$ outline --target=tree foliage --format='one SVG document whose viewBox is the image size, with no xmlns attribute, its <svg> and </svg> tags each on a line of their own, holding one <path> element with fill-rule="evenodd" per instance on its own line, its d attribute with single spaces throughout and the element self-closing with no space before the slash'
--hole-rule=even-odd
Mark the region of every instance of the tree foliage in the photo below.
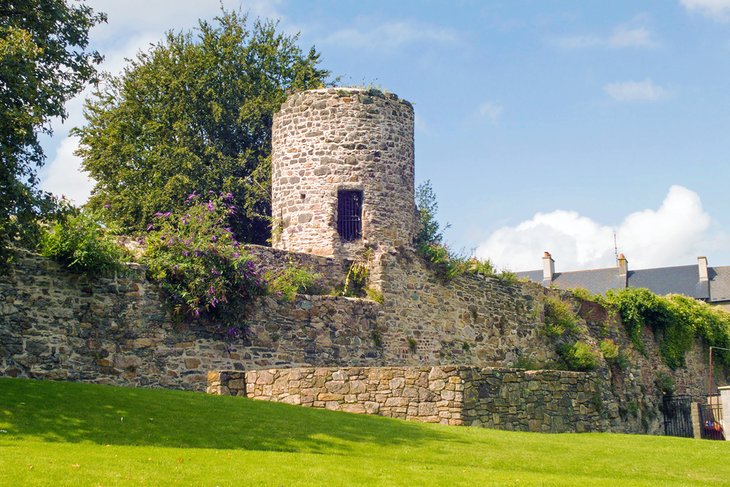
<svg viewBox="0 0 730 487">
<path fill-rule="evenodd" d="M 8 245 L 19 236 L 27 236 L 35 227 L 34 222 L 36 215 L 51 203 L 50 197 L 37 189 L 36 168 L 42 164 L 45 157 L 38 140 L 39 133 L 51 134 L 50 119 L 54 117 L 66 117 L 65 102 L 81 91 L 87 82 L 93 80 L 96 74 L 95 67 L 102 59 L 98 52 L 87 50 L 89 29 L 106 18 L 103 14 L 94 13 L 90 7 L 79 3 L 71 4 L 65 0 L 4 0 L 0 5 L 0 261 L 6 262 Z"/>
<path fill-rule="evenodd" d="M 418 232 L 416 236 L 416 241 L 417 245 L 441 244 L 443 239 L 442 229 L 436 217 L 438 210 L 438 204 L 435 193 L 432 187 L 430 180 L 426 180 L 417 187 L 415 193 L 415 197 L 418 211 L 419 223 Z"/>
<path fill-rule="evenodd" d="M 84 168 L 98 181 L 88 205 L 104 212 L 127 231 L 139 232 L 152 222 L 156 212 L 180 213 L 186 195 L 194 191 L 204 195 L 209 191 L 232 193 L 238 210 L 229 224 L 241 241 L 264 243 L 269 236 L 271 123 L 273 116 L 289 92 L 322 86 L 329 72 L 318 68 L 319 54 L 312 48 L 305 54 L 296 44 L 298 37 L 277 33 L 276 23 L 257 21 L 250 23 L 245 15 L 224 11 L 212 23 L 201 21 L 195 30 L 183 33 L 168 33 L 165 39 L 144 52 L 139 52 L 118 77 L 109 77 L 86 106 L 87 125 L 75 131 L 80 137 Z"/>
<path fill-rule="evenodd" d="M 467 257 L 462 253 L 455 253 L 443 243 L 443 230 L 449 227 L 449 223 L 442 228 L 436 217 L 438 210 L 438 202 L 430 180 L 426 180 L 415 189 L 415 196 L 418 212 L 418 232 L 415 238 L 415 246 L 420 253 L 431 265 L 437 276 L 443 280 L 448 281 L 460 275 L 467 274 L 479 275 L 483 277 L 494 277 L 505 283 L 512 284 L 517 280 L 516 275 L 506 270 L 499 273 L 490 259 L 479 259 L 475 257 Z"/>
</svg>

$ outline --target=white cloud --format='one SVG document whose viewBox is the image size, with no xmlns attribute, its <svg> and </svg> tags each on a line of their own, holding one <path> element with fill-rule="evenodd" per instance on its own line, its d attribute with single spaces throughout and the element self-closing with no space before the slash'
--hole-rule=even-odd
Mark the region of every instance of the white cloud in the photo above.
<svg viewBox="0 0 730 487">
<path fill-rule="evenodd" d="M 568 49 L 593 48 L 606 48 L 610 49 L 633 48 L 647 48 L 656 47 L 660 44 L 653 37 L 651 31 L 644 26 L 638 25 L 634 21 L 620 25 L 614 28 L 610 35 L 605 36 L 583 35 L 562 37 L 555 40 L 555 43 L 560 47 Z"/>
<path fill-rule="evenodd" d="M 654 84 L 649 78 L 642 81 L 632 81 L 611 83 L 604 85 L 604 91 L 612 98 L 617 101 L 626 102 L 654 102 L 663 100 L 671 97 L 672 93 L 667 89 L 661 86 Z"/>
<path fill-rule="evenodd" d="M 613 228 L 599 223 L 574 211 L 557 210 L 549 213 L 537 213 L 534 217 L 515 226 L 507 226 L 494 231 L 476 250 L 476 255 L 481 258 L 491 258 L 497 265 L 516 270 L 540 269 L 542 252 L 549 251 L 555 259 L 558 271 L 614 266 Z M 643 268 L 690 263 L 715 245 L 719 236 L 710 234 L 711 218 L 704 210 L 698 194 L 684 187 L 676 185 L 670 188 L 664 200 L 658 209 L 647 209 L 629 214 L 616 229 L 619 251 L 625 253 L 633 268 Z"/>
<path fill-rule="evenodd" d="M 479 114 L 483 117 L 488 118 L 492 123 L 496 123 L 501 115 L 503 111 L 503 106 L 495 103 L 489 102 L 485 102 L 479 106 Z"/>
<path fill-rule="evenodd" d="M 414 127 L 415 131 L 425 134 L 431 134 L 431 126 L 421 114 L 416 110 L 414 117 Z"/>
<path fill-rule="evenodd" d="M 387 48 L 392 48 L 419 42 L 446 43 L 453 43 L 457 41 L 459 35 L 453 30 L 424 23 L 408 21 L 395 21 L 383 24 L 371 29 L 363 29 L 349 28 L 336 31 L 324 39 L 321 43 L 372 49 Z"/>
<path fill-rule="evenodd" d="M 608 40 L 609 47 L 615 48 L 638 47 L 654 47 L 658 44 L 653 40 L 650 31 L 644 27 L 635 27 L 619 26 L 614 31 Z"/>
<path fill-rule="evenodd" d="M 219 14 L 221 5 L 230 10 L 248 12 L 254 17 L 277 19 L 282 17 L 277 7 L 281 4 L 279 0 L 155 0 L 89 0 L 85 2 L 96 11 L 105 12 L 108 17 L 108 23 L 94 29 L 93 33 L 95 40 L 110 41 L 130 33 L 153 33 L 161 34 L 169 30 L 186 30 L 197 25 L 198 19 L 210 19 Z"/>
<path fill-rule="evenodd" d="M 87 201 L 95 182 L 81 169 L 81 159 L 73 154 L 79 142 L 77 137 L 66 137 L 60 144 L 53 160 L 48 166 L 44 177 L 41 183 L 41 189 L 48 191 L 58 196 L 65 196 L 76 204 L 81 205 Z"/>
<path fill-rule="evenodd" d="M 688 11 L 697 11 L 715 20 L 723 22 L 730 21 L 730 0 L 680 0 L 680 2 Z"/>
</svg>

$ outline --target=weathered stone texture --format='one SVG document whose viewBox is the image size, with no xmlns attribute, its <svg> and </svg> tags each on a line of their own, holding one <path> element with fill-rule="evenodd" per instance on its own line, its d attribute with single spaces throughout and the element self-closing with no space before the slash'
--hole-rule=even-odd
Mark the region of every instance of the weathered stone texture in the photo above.
<svg viewBox="0 0 730 487">
<path fill-rule="evenodd" d="M 432 423 L 478 426 L 509 430 L 552 432 L 629 431 L 619 420 L 618 405 L 602 396 L 596 374 L 560 371 L 528 371 L 513 369 L 483 368 L 460 366 L 438 366 L 434 367 L 319 368 L 274 369 L 242 372 L 238 371 L 216 371 L 209 374 L 207 391 L 212 394 L 245 396 L 249 398 L 363 414 L 371 414 Z"/>
<path fill-rule="evenodd" d="M 442 363 L 485 366 L 511 366 L 521 357 L 541 363 L 556 359 L 554 346 L 542 331 L 542 314 L 536 300 L 545 292 L 542 287 L 523 283 L 510 284 L 476 275 L 461 275 L 447 282 L 440 280 L 428 267 L 422 258 L 412 251 L 401 248 L 399 252 L 384 253 L 376 264 L 381 268 L 379 285 L 384 296 L 383 315 L 384 342 L 387 350 L 387 357 L 400 359 L 397 363 L 434 365 Z"/>
<path fill-rule="evenodd" d="M 463 385 L 455 381 L 448 383 L 433 376 L 431 367 L 409 368 L 384 367 L 380 368 L 304 368 L 259 370 L 245 373 L 245 393 L 246 397 L 347 412 L 374 414 L 397 418 L 456 425 L 461 423 L 461 404 Z M 454 374 L 457 367 L 443 367 L 444 375 Z"/>
<path fill-rule="evenodd" d="M 353 259 L 367 247 L 394 247 L 411 244 L 416 232 L 416 211 L 414 199 L 414 179 L 413 110 L 410 104 L 391 94 L 385 94 L 374 90 L 331 88 L 302 92 L 289 97 L 274 118 L 272 132 L 272 215 L 274 219 L 273 246 L 282 249 L 327 256 Z M 363 190 L 362 219 L 362 239 L 351 242 L 341 242 L 336 227 L 338 190 Z"/>
<path fill-rule="evenodd" d="M 258 245 L 247 244 L 245 247 L 247 252 L 255 258 L 257 264 L 267 272 L 276 275 L 284 270 L 289 266 L 306 269 L 319 275 L 316 283 L 317 287 L 324 291 L 328 291 L 342 287 L 348 270 L 351 263 L 346 260 L 339 260 L 315 255 L 296 252 L 290 252 Z"/>
<path fill-rule="evenodd" d="M 631 423 L 622 421 L 619 414 L 619 405 L 615 396 L 602 394 L 601 383 L 593 373 L 543 370 L 529 371 L 510 369 L 489 369 L 463 368 L 462 375 L 465 385 L 464 421 L 467 425 L 510 430 L 552 432 L 586 432 L 595 431 L 636 432 Z"/>
<path fill-rule="evenodd" d="M 329 367 L 420 366 L 466 365 L 480 367 L 512 367 L 521 357 L 542 365 L 556 359 L 554 342 L 545 336 L 540 300 L 547 291 L 538 285 L 508 284 L 492 278 L 460 276 L 447 283 L 441 282 L 412 251 L 403 250 L 381 254 L 384 304 L 361 299 L 332 296 L 299 296 L 291 303 L 264 296 L 250 303 L 241 323 L 247 331 L 237 336 L 214 324 L 175 322 L 168 314 L 157 288 L 142 277 L 142 269 L 130 277 L 111 279 L 85 277 L 67 271 L 46 258 L 20 251 L 10 275 L 0 277 L 0 375 L 204 390 L 208 370 L 244 370 L 312 366 Z M 603 403 L 619 411 L 607 417 L 612 431 L 661 432 L 660 394 L 654 382 L 659 371 L 675 378 L 678 392 L 700 396 L 706 389 L 706 352 L 698 344 L 687 356 L 687 367 L 670 372 L 662 362 L 654 338 L 646 328 L 646 357 L 633 350 L 620 322 L 592 322 L 590 316 L 606 312 L 581 305 L 578 313 L 585 317 L 592 337 L 609 336 L 618 343 L 630 362 L 626 369 L 601 361 L 598 372 Z M 342 277 L 343 269 L 328 259 L 259 248 L 252 251 L 273 268 L 291 259 L 329 276 L 332 283 Z M 490 424 L 485 416 L 475 413 L 473 421 Z M 525 418 L 509 419 L 515 425 Z M 362 407 L 373 408 L 368 400 Z"/>
<path fill-rule="evenodd" d="M 131 277 L 91 278 L 69 272 L 50 260 L 25 252 L 18 252 L 10 275 L 0 276 L 0 374 L 10 376 L 204 390 L 207 371 L 217 369 L 251 369 L 274 366 L 351 364 L 356 365 L 383 365 L 382 350 L 374 345 L 372 335 L 376 327 L 379 307 L 376 303 L 343 297 L 325 296 L 300 296 L 292 303 L 266 297 L 252 302 L 240 324 L 245 326 L 244 334 L 231 334 L 228 330 L 214 324 L 177 322 L 171 318 L 156 287 L 143 278 L 144 271 L 138 268 Z"/>
</svg>

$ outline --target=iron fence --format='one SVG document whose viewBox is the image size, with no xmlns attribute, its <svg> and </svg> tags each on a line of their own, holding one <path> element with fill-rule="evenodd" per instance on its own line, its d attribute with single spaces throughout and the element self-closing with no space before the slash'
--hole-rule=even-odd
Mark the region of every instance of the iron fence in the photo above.
<svg viewBox="0 0 730 487">
<path fill-rule="evenodd" d="M 708 396 L 708 404 L 703 404 L 699 405 L 700 432 L 702 439 L 719 440 L 725 440 L 723 425 L 723 413 L 719 395 Z"/>
<path fill-rule="evenodd" d="M 691 415 L 691 396 L 687 395 L 668 395 L 663 398 L 662 408 L 664 416 L 664 423 L 665 435 L 693 438 L 693 429 Z"/>
</svg>

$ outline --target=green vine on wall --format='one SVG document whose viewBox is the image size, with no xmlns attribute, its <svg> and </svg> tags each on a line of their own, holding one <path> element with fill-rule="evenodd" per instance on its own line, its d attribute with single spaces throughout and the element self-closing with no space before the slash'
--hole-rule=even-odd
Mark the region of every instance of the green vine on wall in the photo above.
<svg viewBox="0 0 730 487">
<path fill-rule="evenodd" d="M 646 326 L 653 331 L 658 341 L 661 355 L 664 361 L 672 370 L 685 365 L 685 355 L 691 348 L 695 339 L 699 338 L 708 346 L 730 348 L 730 314 L 701 301 L 682 295 L 660 296 L 646 289 L 638 288 L 629 288 L 619 291 L 608 291 L 604 302 L 618 310 L 627 332 L 633 343 L 640 352 L 646 353 L 642 329 Z M 725 366 L 730 366 L 730 354 L 718 350 L 718 355 Z"/>
<path fill-rule="evenodd" d="M 574 311 L 572 303 L 555 295 L 547 295 L 543 303 L 545 330 L 546 334 L 557 341 L 556 351 L 560 359 L 559 366 L 568 370 L 587 371 L 594 370 L 598 365 L 601 354 L 592 344 L 585 340 L 587 332 L 584 326 L 580 325 L 579 318 Z"/>
</svg>

